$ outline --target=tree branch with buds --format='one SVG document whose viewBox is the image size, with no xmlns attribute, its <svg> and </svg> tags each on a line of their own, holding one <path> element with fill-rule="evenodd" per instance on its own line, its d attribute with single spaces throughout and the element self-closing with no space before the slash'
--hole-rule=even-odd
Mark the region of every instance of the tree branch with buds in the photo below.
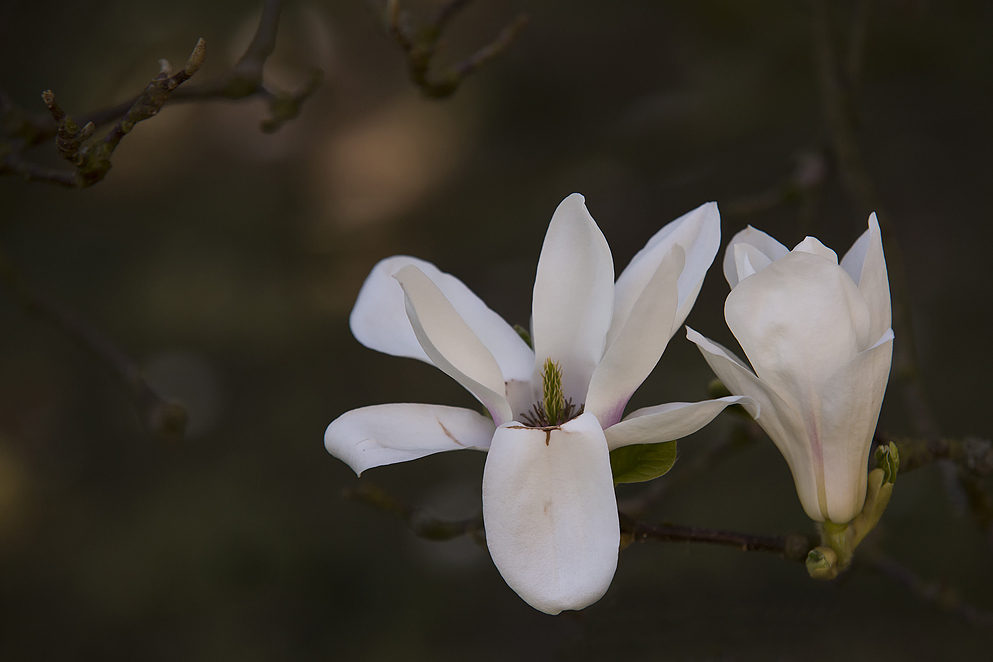
<svg viewBox="0 0 993 662">
<path fill-rule="evenodd" d="M 275 132 L 286 122 L 298 116 L 305 101 L 316 92 L 323 80 L 323 72 L 315 69 L 301 88 L 293 92 L 276 92 L 264 83 L 263 72 L 265 63 L 274 50 L 282 0 L 266 0 L 255 36 L 245 52 L 231 70 L 212 81 L 197 85 L 183 85 L 203 64 L 206 52 L 204 40 L 199 40 L 183 69 L 174 74 L 168 60 L 160 60 L 160 72 L 135 99 L 72 118 L 58 103 L 52 90 L 45 91 L 42 96 L 54 122 L 44 116 L 32 115 L 17 107 L 6 93 L 0 88 L 0 175 L 8 175 L 75 188 L 86 188 L 103 180 L 111 167 L 110 157 L 123 138 L 138 123 L 155 116 L 167 101 L 203 101 L 217 99 L 239 100 L 256 96 L 263 97 L 269 101 L 270 116 L 261 121 L 260 129 L 269 133 Z M 27 148 L 41 144 L 53 136 L 60 154 L 76 168 L 70 172 L 48 168 L 26 159 L 23 154 Z M 98 128 L 113 123 L 112 128 L 101 140 L 86 146 Z"/>
<path fill-rule="evenodd" d="M 458 63 L 433 71 L 435 57 L 442 42 L 443 30 L 459 11 L 469 4 L 471 0 L 450 0 L 439 9 L 432 20 L 417 29 L 408 26 L 407 15 L 400 9 L 399 0 L 387 0 L 386 17 L 389 30 L 405 53 L 410 74 L 413 81 L 428 98 L 441 99 L 451 96 L 466 78 L 480 67 L 504 53 L 521 32 L 529 20 L 526 15 L 520 15 L 502 29 L 495 39 Z"/>
</svg>

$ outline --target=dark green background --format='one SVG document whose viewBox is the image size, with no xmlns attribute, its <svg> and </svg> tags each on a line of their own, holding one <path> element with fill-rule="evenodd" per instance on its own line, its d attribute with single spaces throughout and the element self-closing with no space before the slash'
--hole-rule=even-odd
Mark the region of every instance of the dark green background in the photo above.
<svg viewBox="0 0 993 662">
<path fill-rule="evenodd" d="M 107 180 L 86 192 L 0 179 L 0 243 L 27 277 L 105 331 L 147 368 L 150 380 L 190 405 L 192 435 L 176 446 L 143 431 L 128 391 L 90 354 L 0 292 L 0 656 L 5 660 L 542 660 L 546 659 L 805 660 L 988 659 L 992 637 L 923 602 L 886 577 L 859 566 L 838 584 L 815 583 L 798 563 L 702 545 L 647 543 L 623 551 L 611 590 L 589 610 L 553 618 L 534 611 L 507 588 L 486 555 L 469 541 L 430 543 L 414 538 L 397 520 L 341 497 L 358 479 L 322 448 L 323 429 L 339 413 L 366 404 L 411 401 L 473 406 L 470 396 L 432 367 L 367 351 L 350 336 L 346 318 L 363 278 L 377 260 L 398 253 L 417 255 L 460 277 L 511 323 L 527 323 L 536 260 L 550 214 L 565 195 L 579 190 L 610 243 L 618 271 L 662 224 L 710 199 L 722 205 L 724 241 L 749 222 L 791 245 L 812 233 L 842 254 L 864 229 L 868 211 L 852 203 L 833 172 L 815 198 L 747 216 L 731 213 L 737 202 L 768 190 L 792 172 L 797 154 L 820 149 L 826 136 L 814 62 L 808 3 L 787 1 L 545 2 L 478 0 L 451 27 L 443 62 L 466 55 L 522 10 L 532 17 L 519 42 L 444 103 L 420 99 L 371 2 L 289 2 L 268 77 L 288 88 L 302 82 L 309 65 L 325 68 L 328 82 L 297 120 L 272 137 L 257 131 L 264 104 L 217 102 L 168 107 L 124 139 Z M 993 235 L 989 183 L 993 177 L 993 4 L 983 1 L 878 0 L 873 5 L 858 101 L 862 146 L 906 259 L 923 379 L 944 433 L 989 435 L 989 248 Z M 23 107 L 43 112 L 40 91 L 51 88 L 71 114 L 132 97 L 155 74 L 160 56 L 181 66 L 199 36 L 208 44 L 203 81 L 224 71 L 248 42 L 260 2 L 28 2 L 0 1 L 0 81 Z M 978 609 L 993 610 L 991 547 L 933 466 L 901 477 L 876 542 L 926 580 L 945 580 Z M 657 502 L 648 519 L 759 533 L 811 532 L 785 463 L 766 439 Z M 365 477 L 405 501 L 456 518 L 477 513 L 484 455 L 466 451 L 373 470 Z M 711 376 L 695 348 L 679 333 L 631 406 L 703 399 Z M 731 344 L 721 313 L 728 286 L 715 266 L 688 321 L 703 334 Z M 672 476 L 729 433 L 734 421 L 725 415 L 683 443 Z M 883 407 L 882 429 L 911 433 L 894 385 Z M 845 36 L 853 3 L 838 2 L 836 32 Z M 59 166 L 52 146 L 30 155 Z"/>
</svg>

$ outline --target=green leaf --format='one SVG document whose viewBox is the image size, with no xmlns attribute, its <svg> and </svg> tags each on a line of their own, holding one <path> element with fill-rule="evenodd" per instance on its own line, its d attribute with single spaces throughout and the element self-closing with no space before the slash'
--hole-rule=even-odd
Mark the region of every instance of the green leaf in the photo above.
<svg viewBox="0 0 993 662">
<path fill-rule="evenodd" d="M 527 344 L 529 348 L 533 349 L 533 343 L 529 331 L 521 325 L 517 325 L 515 324 L 513 328 L 525 343 Z"/>
<path fill-rule="evenodd" d="M 875 453 L 875 458 L 877 462 L 877 468 L 884 470 L 884 482 L 889 483 L 894 483 L 899 469 L 899 454 L 897 446 L 892 441 L 886 446 L 878 446 Z"/>
<path fill-rule="evenodd" d="M 633 445 L 618 448 L 610 452 L 610 463 L 614 484 L 641 482 L 648 481 L 663 475 L 668 472 L 676 461 L 677 451 L 675 441 L 661 443 Z"/>
</svg>

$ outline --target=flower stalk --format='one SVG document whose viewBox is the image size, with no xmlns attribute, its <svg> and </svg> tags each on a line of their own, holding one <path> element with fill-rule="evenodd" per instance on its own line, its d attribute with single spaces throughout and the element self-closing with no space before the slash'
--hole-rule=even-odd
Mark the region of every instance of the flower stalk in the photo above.
<svg viewBox="0 0 993 662">
<path fill-rule="evenodd" d="M 894 482 L 899 469 L 899 454 L 894 443 L 890 442 L 888 446 L 876 448 L 877 468 L 868 473 L 866 499 L 862 511 L 848 524 L 838 524 L 827 521 L 818 524 L 822 544 L 809 552 L 806 563 L 811 578 L 825 580 L 834 579 L 851 565 L 855 550 L 862 541 L 877 525 L 891 498 Z"/>
</svg>

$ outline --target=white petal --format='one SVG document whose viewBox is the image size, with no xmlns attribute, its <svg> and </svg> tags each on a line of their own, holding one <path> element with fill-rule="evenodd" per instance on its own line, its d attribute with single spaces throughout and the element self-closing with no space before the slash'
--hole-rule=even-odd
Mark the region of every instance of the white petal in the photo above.
<svg viewBox="0 0 993 662">
<path fill-rule="evenodd" d="M 681 245 L 686 254 L 685 265 L 679 277 L 676 321 L 673 326 L 673 332 L 683 323 L 695 301 L 706 273 L 712 264 L 720 245 L 720 219 L 717 203 L 709 202 L 681 216 L 660 229 L 634 257 L 617 279 L 615 287 L 614 314 L 608 337 L 608 346 L 612 343 L 624 325 L 642 292 L 662 261 L 675 245 Z"/>
<path fill-rule="evenodd" d="M 670 403 L 636 410 L 619 423 L 608 428 L 604 432 L 610 450 L 624 446 L 635 444 L 659 443 L 683 438 L 701 429 L 710 422 L 727 407 L 736 404 L 743 405 L 753 417 L 757 418 L 761 412 L 758 403 L 749 396 L 730 396 L 722 398 L 692 403 Z"/>
<path fill-rule="evenodd" d="M 607 428 L 620 420 L 628 400 L 657 364 L 673 332 L 672 326 L 675 320 L 678 297 L 677 282 L 685 261 L 685 251 L 677 243 L 662 261 L 640 295 L 625 323 L 594 372 L 585 403 L 586 411 L 595 414 L 603 427 Z"/>
<path fill-rule="evenodd" d="M 831 249 L 827 247 L 815 237 L 808 236 L 793 249 L 793 252 L 804 252 L 822 257 L 826 259 L 834 264 L 838 264 L 837 254 Z"/>
<path fill-rule="evenodd" d="M 849 276 L 838 266 L 818 255 L 800 251 L 794 251 L 752 276 L 738 283 L 726 299 L 725 314 L 728 325 L 760 378 L 781 394 L 798 394 L 798 398 L 808 400 L 837 369 L 852 359 L 866 344 L 870 320 L 864 298 Z"/>
<path fill-rule="evenodd" d="M 552 615 L 568 609 L 581 609 L 595 602 L 606 592 L 615 571 L 619 545 L 619 526 L 607 445 L 597 419 L 592 414 L 585 414 L 549 432 L 510 423 L 497 429 L 487 457 L 483 480 L 483 512 L 487 546 L 496 566 L 508 585 L 533 607 Z"/>
<path fill-rule="evenodd" d="M 822 413 L 821 417 L 827 514 L 829 520 L 838 524 L 848 522 L 860 512 L 864 503 L 866 488 L 867 460 L 889 375 L 893 341 L 892 331 L 888 331 L 874 347 L 859 354 L 828 380 L 823 389 Z"/>
<path fill-rule="evenodd" d="M 425 352 L 434 364 L 472 393 L 489 411 L 497 424 L 513 420 L 513 415 L 505 396 L 505 382 L 499 367 L 493 356 L 469 327 L 434 282 L 413 265 L 407 265 L 394 274 L 406 296 L 406 311 L 414 333 Z"/>
<path fill-rule="evenodd" d="M 532 379 L 537 389 L 541 388 L 540 374 L 546 358 L 558 362 L 563 371 L 563 385 L 565 396 L 577 403 L 584 402 L 590 379 L 604 352 L 606 334 L 609 327 L 613 308 L 613 268 L 611 254 L 605 239 L 584 205 L 584 197 L 573 193 L 558 206 L 549 225 L 538 263 L 534 289 L 532 322 L 534 347 L 536 356 Z"/>
<path fill-rule="evenodd" d="M 751 396 L 758 404 L 760 415 L 756 420 L 773 441 L 788 463 L 802 504 L 808 516 L 818 521 L 826 519 L 826 504 L 823 493 L 823 467 L 820 453 L 814 454 L 804 419 L 789 394 L 781 394 L 762 381 L 736 358 L 732 352 L 687 327 L 687 338 L 696 344 L 710 367 L 726 387 L 734 394 Z"/>
<path fill-rule="evenodd" d="M 326 430 L 324 438 L 327 451 L 345 462 L 359 475 L 368 468 L 411 460 L 442 451 L 466 449 L 487 450 L 494 432 L 494 423 L 486 417 L 467 409 L 435 405 L 411 404 L 385 404 L 366 407 L 346 412 L 332 422 Z"/>
<path fill-rule="evenodd" d="M 869 227 L 845 255 L 841 262 L 841 266 L 852 278 L 862 292 L 869 308 L 872 324 L 869 335 L 871 339 L 879 338 L 891 325 L 891 305 L 887 271 L 881 239 L 881 233 L 875 213 L 871 213 L 868 223 Z"/>
<path fill-rule="evenodd" d="M 786 255 L 790 252 L 785 246 L 767 234 L 750 226 L 734 235 L 726 250 L 723 265 L 724 274 L 731 288 L 735 287 L 739 281 L 735 260 L 735 246 L 740 243 L 750 244 L 768 257 L 770 261 L 774 261 Z"/>
<path fill-rule="evenodd" d="M 468 325 L 493 355 L 506 379 L 530 380 L 534 362 L 534 354 L 509 324 L 493 311 L 460 280 L 439 270 L 435 265 L 420 259 L 401 255 L 384 259 L 373 268 L 362 287 L 350 317 L 350 325 L 354 336 L 365 346 L 391 355 L 414 358 L 430 363 L 414 334 L 406 314 L 403 290 L 392 276 L 403 267 L 412 264 L 416 266 L 437 285 Z"/>
<path fill-rule="evenodd" d="M 760 271 L 773 262 L 762 252 L 756 247 L 746 243 L 739 243 L 734 245 L 734 250 L 735 264 L 737 271 L 738 282 Z"/>
<path fill-rule="evenodd" d="M 872 228 L 868 229 L 857 239 L 846 253 L 840 262 L 840 266 L 846 271 L 856 284 L 860 283 L 862 271 L 869 246 L 871 231 Z M 874 217 L 874 213 L 870 217 L 870 224 Z"/>
</svg>

